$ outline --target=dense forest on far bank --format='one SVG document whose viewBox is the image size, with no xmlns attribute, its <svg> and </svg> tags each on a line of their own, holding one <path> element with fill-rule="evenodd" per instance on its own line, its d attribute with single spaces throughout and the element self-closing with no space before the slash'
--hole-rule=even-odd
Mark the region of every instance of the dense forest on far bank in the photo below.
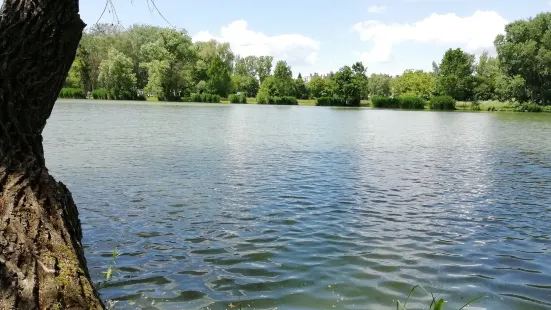
<svg viewBox="0 0 551 310">
<path fill-rule="evenodd" d="M 478 58 L 460 49 L 449 49 L 439 62 L 434 61 L 432 73 L 421 70 L 406 70 L 402 75 L 367 74 L 367 67 L 360 61 L 324 76 L 315 76 L 306 83 L 300 73 L 295 79 L 291 67 L 284 61 L 275 62 L 272 56 L 252 56 L 242 57 L 233 53 L 229 44 L 215 41 L 193 43 L 187 32 L 145 25 L 135 25 L 127 29 L 107 24 L 97 24 L 86 31 L 60 97 L 71 98 L 82 98 L 90 94 L 93 98 L 137 100 L 152 96 L 164 101 L 197 100 L 215 102 L 230 96 L 237 104 L 245 101 L 229 95 L 239 93 L 244 98 L 256 97 L 257 103 L 274 103 L 297 104 L 295 99 L 316 99 L 318 105 L 333 105 L 356 106 L 363 100 L 378 98 L 379 102 L 401 106 L 400 101 L 422 100 L 430 101 L 437 97 L 447 96 L 459 101 L 475 101 L 494 100 L 536 104 L 541 106 L 551 104 L 551 13 L 542 13 L 531 19 L 515 21 L 506 26 L 504 34 L 495 38 L 496 58 L 485 52 Z M 406 107 L 416 104 L 408 103 Z"/>
</svg>

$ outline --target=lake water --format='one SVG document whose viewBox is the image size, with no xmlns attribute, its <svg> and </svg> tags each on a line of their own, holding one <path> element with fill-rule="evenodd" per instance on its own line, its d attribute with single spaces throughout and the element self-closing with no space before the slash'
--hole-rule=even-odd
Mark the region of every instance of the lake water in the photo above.
<svg viewBox="0 0 551 310">
<path fill-rule="evenodd" d="M 275 106 L 204 104 L 165 105 L 149 103 L 110 103 L 61 101 L 57 104 L 46 127 L 44 140 L 47 164 L 54 176 L 69 187 L 80 210 L 89 270 L 97 281 L 110 264 L 113 248 L 118 247 L 117 278 L 101 291 L 103 299 L 118 300 L 116 309 L 229 309 L 230 303 L 244 302 L 244 309 L 395 309 L 395 299 L 404 300 L 412 286 L 420 284 L 447 300 L 446 309 L 459 309 L 466 301 L 479 295 L 489 295 L 474 306 L 487 309 L 551 309 L 551 114 L 507 113 L 467 113 Z M 410 304 L 413 310 L 430 303 L 430 296 L 418 290 Z"/>
</svg>

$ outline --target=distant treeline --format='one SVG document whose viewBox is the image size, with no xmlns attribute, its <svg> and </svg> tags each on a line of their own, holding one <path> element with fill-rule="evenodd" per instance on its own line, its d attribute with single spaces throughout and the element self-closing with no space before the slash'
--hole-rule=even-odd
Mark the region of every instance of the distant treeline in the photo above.
<svg viewBox="0 0 551 310">
<path fill-rule="evenodd" d="M 294 79 L 291 67 L 284 61 L 278 61 L 272 71 L 273 56 L 255 56 L 241 57 L 233 53 L 229 44 L 215 41 L 193 43 L 187 32 L 137 24 L 125 30 L 106 24 L 97 25 L 86 31 L 60 97 L 67 98 L 82 98 L 88 96 L 96 98 L 142 100 L 150 96 L 169 101 L 196 100 L 212 102 L 220 98 L 230 98 L 233 103 L 245 103 L 247 97 L 256 97 L 259 103 L 274 104 L 296 104 L 296 99 L 317 99 L 317 105 L 359 106 L 361 100 L 371 99 L 376 107 L 418 108 L 427 104 L 442 102 L 443 106 L 450 106 L 450 100 L 465 101 L 493 100 L 535 103 L 539 105 L 551 105 L 551 13 L 543 13 L 534 18 L 514 22 L 506 26 L 504 35 L 497 36 L 495 43 L 497 57 L 491 57 L 486 51 L 478 58 L 459 49 L 449 49 L 439 63 L 433 62 L 433 71 L 409 70 L 398 76 L 382 74 L 367 75 L 367 67 L 359 61 L 325 77 L 315 76 L 306 84 L 300 74 Z"/>
</svg>

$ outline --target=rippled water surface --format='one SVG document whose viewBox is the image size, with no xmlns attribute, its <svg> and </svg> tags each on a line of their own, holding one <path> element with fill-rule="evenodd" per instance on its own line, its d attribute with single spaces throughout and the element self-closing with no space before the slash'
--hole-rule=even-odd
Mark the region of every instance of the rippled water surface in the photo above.
<svg viewBox="0 0 551 310">
<path fill-rule="evenodd" d="M 411 287 L 419 283 L 448 300 L 447 309 L 459 309 L 470 297 L 489 295 L 475 306 L 487 309 L 551 309 L 551 114 L 410 112 L 336 108 L 190 104 L 174 105 L 76 102 L 62 101 L 55 108 L 44 135 L 47 163 L 54 176 L 69 186 L 80 210 L 89 269 L 96 281 L 111 263 L 111 251 L 117 246 L 121 253 L 116 262 L 118 278 L 101 291 L 103 299 L 118 300 L 117 309 L 227 309 L 229 304 L 244 301 L 244 309 L 393 309 L 393 299 L 405 299 Z M 410 305 L 415 309 L 431 299 L 418 291 Z"/>
</svg>

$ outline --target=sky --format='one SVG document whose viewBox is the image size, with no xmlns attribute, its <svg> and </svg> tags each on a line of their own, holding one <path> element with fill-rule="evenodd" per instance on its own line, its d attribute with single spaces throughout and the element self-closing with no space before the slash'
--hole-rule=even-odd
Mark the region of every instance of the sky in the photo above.
<svg viewBox="0 0 551 310">
<path fill-rule="evenodd" d="M 503 33 L 506 24 L 515 20 L 528 18 L 551 10 L 551 0 L 317 0 L 281 0 L 273 1 L 251 0 L 154 0 L 159 11 L 151 10 L 147 0 L 112 0 L 119 20 L 125 26 L 136 24 L 147 24 L 185 29 L 195 42 L 213 39 L 230 43 L 234 53 L 244 56 L 272 55 L 277 60 L 286 60 L 292 67 L 294 74 L 326 73 L 361 60 L 371 73 L 401 74 L 406 69 L 431 70 L 433 61 L 440 62 L 445 51 L 450 48 L 461 48 L 470 53 L 480 55 L 485 49 L 494 54 L 493 42 L 497 34 Z M 105 0 L 80 0 L 82 18 L 89 25 L 96 24 L 105 6 Z M 110 23 L 114 22 L 114 15 L 109 9 L 99 21 Z"/>
</svg>

